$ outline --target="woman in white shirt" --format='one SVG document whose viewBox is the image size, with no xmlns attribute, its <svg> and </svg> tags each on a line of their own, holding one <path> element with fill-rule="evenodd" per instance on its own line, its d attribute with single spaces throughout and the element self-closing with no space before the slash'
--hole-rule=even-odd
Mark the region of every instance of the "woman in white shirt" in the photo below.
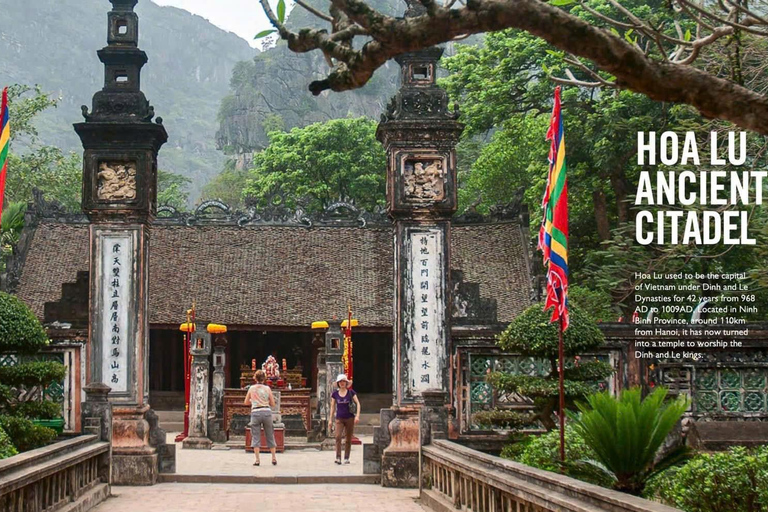
<svg viewBox="0 0 768 512">
<path fill-rule="evenodd" d="M 260 452 L 261 428 L 263 427 L 265 434 L 266 440 L 272 456 L 272 464 L 276 466 L 276 446 L 273 423 L 272 409 L 275 405 L 275 400 L 271 388 L 265 385 L 266 376 L 264 371 L 259 370 L 254 373 L 254 378 L 255 384 L 250 387 L 247 392 L 244 403 L 246 405 L 251 404 L 251 421 L 250 425 L 255 458 L 254 466 L 260 466 Z"/>
</svg>

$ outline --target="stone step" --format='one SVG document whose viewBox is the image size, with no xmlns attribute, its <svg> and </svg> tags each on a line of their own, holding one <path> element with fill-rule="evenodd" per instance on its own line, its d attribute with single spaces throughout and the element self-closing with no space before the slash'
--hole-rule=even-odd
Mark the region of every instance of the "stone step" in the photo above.
<svg viewBox="0 0 768 512">
<path fill-rule="evenodd" d="M 233 475 L 201 475 L 179 474 L 159 474 L 158 483 L 204 483 L 227 484 L 350 484 L 380 484 L 380 475 L 336 475 L 332 474 L 322 475 L 299 475 L 295 476 L 287 475 L 265 476 Z"/>
<path fill-rule="evenodd" d="M 155 412 L 157 415 L 160 423 L 167 422 L 183 422 L 184 418 L 184 410 L 156 410 Z"/>
<path fill-rule="evenodd" d="M 388 408 L 392 406 L 392 393 L 381 394 L 365 393 L 360 393 L 359 398 L 364 411 L 368 411 L 378 413 L 381 408 Z"/>
<path fill-rule="evenodd" d="M 360 413 L 360 421 L 358 427 L 365 425 L 378 426 L 380 422 L 380 413 Z"/>
<path fill-rule="evenodd" d="M 359 436 L 372 436 L 374 433 L 374 429 L 376 425 L 367 425 L 363 423 L 361 417 L 361 422 L 355 426 L 354 433 Z"/>
<path fill-rule="evenodd" d="M 184 421 L 177 422 L 173 421 L 167 422 L 161 421 L 159 423 L 160 427 L 168 433 L 183 432 L 184 428 Z"/>
<path fill-rule="evenodd" d="M 184 429 L 184 410 L 155 410 L 158 417 L 160 428 L 164 429 L 167 433 L 176 432 L 182 432 Z"/>
</svg>

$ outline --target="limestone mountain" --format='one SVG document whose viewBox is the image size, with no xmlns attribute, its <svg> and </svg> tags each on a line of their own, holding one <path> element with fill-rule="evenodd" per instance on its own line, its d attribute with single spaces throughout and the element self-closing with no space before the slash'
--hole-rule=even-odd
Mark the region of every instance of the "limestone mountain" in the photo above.
<svg viewBox="0 0 768 512">
<path fill-rule="evenodd" d="M 263 149 L 268 141 L 266 133 L 273 128 L 288 129 L 337 118 L 366 116 L 377 120 L 396 91 L 399 66 L 392 60 L 377 71 L 369 83 L 361 89 L 339 93 L 327 91 L 318 96 L 313 96 L 308 89 L 309 82 L 323 77 L 318 71 L 328 68 L 323 55 L 318 51 L 300 54 L 290 52 L 283 41 L 279 41 L 275 47 L 258 54 L 253 59 L 237 64 L 232 77 L 230 94 L 224 98 L 219 113 L 220 127 L 217 133 L 217 144 L 227 152 L 239 156 L 239 167 L 246 166 L 252 152 Z M 328 28 L 327 24 L 297 5 L 288 16 L 287 25 L 294 29 L 307 27 Z M 406 4 L 401 0 L 376 0 L 370 4 L 385 14 L 395 16 L 402 15 Z M 327 0 L 309 0 L 309 4 L 323 11 L 327 10 Z"/>
<path fill-rule="evenodd" d="M 140 20 L 139 47 L 148 53 L 149 60 L 142 72 L 142 88 L 168 130 L 169 140 L 160 153 L 160 168 L 192 178 L 191 195 L 196 198 L 203 185 L 223 168 L 225 157 L 215 146 L 215 134 L 218 127 L 217 114 L 221 100 L 228 92 L 233 69 L 238 62 L 251 59 L 258 51 L 250 48 L 246 41 L 213 25 L 201 17 L 173 7 L 161 7 L 148 0 L 141 0 L 136 8 Z M 110 8 L 108 0 L 35 0 L 31 2 L 16 0 L 0 0 L 0 84 L 39 84 L 47 92 L 62 99 L 59 106 L 44 113 L 37 124 L 41 142 L 79 153 L 82 148 L 71 124 L 82 120 L 80 105 L 90 105 L 92 94 L 103 86 L 103 68 L 95 52 L 106 45 L 106 14 Z"/>
</svg>

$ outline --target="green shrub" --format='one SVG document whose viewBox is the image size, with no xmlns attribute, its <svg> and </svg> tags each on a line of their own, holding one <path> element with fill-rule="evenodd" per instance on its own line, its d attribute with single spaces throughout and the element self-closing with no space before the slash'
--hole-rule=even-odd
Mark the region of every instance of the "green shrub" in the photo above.
<svg viewBox="0 0 768 512">
<path fill-rule="evenodd" d="M 6 407 L 14 400 L 15 394 L 13 389 L 8 385 L 4 384 L 0 384 L 0 412 Z"/>
<path fill-rule="evenodd" d="M 559 442 L 559 430 L 554 430 L 538 436 L 532 435 L 508 444 L 502 450 L 501 456 L 529 466 L 553 472 L 563 472 L 569 476 L 591 483 L 604 486 L 610 483 L 602 474 L 579 462 L 584 459 L 593 460 L 595 455 L 582 438 L 570 425 L 566 425 L 565 438 L 565 446 L 566 462 L 563 466 L 560 461 Z"/>
<path fill-rule="evenodd" d="M 732 448 L 727 452 L 698 455 L 682 467 L 669 469 L 651 480 L 646 488 L 645 496 L 654 499 L 658 499 L 667 504 L 689 512 L 768 512 L 768 445 L 752 450 L 741 447 Z"/>
<path fill-rule="evenodd" d="M 598 322 L 609 322 L 614 320 L 620 316 L 620 310 L 615 309 L 610 294 L 604 291 L 593 290 L 580 286 L 570 286 L 568 292 L 568 298 L 569 304 L 575 304 L 588 314 Z"/>
<path fill-rule="evenodd" d="M 519 458 L 521 455 L 527 448 L 533 440 L 538 437 L 534 435 L 516 434 L 510 434 L 508 442 L 504 445 L 499 457 L 519 462 Z"/>
<path fill-rule="evenodd" d="M 11 415 L 31 419 L 38 419 L 47 420 L 62 417 L 62 407 L 60 403 L 55 402 L 48 400 L 43 401 L 30 401 L 17 403 L 10 407 L 8 411 Z"/>
<path fill-rule="evenodd" d="M 506 413 L 495 411 L 477 419 L 495 426 L 506 428 L 539 423 L 547 430 L 555 430 L 554 412 L 558 409 L 559 395 L 557 367 L 559 328 L 557 323 L 550 323 L 551 311 L 544 311 L 543 304 L 534 304 L 517 317 L 498 338 L 497 343 L 503 350 L 545 360 L 548 374 L 543 376 L 515 374 L 501 371 L 493 371 L 487 375 L 487 382 L 498 391 L 527 397 L 533 401 L 532 411 L 527 418 L 513 417 Z M 565 383 L 566 407 L 572 407 L 575 400 L 597 390 L 598 384 L 612 374 L 613 370 L 606 362 L 583 360 L 578 355 L 600 348 L 604 341 L 604 336 L 591 317 L 574 305 L 570 310 L 570 325 L 564 334 L 564 346 L 566 357 Z"/>
<path fill-rule="evenodd" d="M 534 467 L 555 472 L 560 472 L 559 430 L 554 430 L 539 436 L 533 436 L 524 449 L 515 459 L 518 462 Z M 581 437 L 575 432 L 571 426 L 566 426 L 565 434 L 566 456 L 566 461 L 575 461 L 582 458 L 594 458 L 594 454 Z"/>
<path fill-rule="evenodd" d="M 484 426 L 491 428 L 520 429 L 527 426 L 535 425 L 535 419 L 532 414 L 512 410 L 492 409 L 493 410 L 483 411 L 473 414 L 473 420 L 477 425 Z"/>
<path fill-rule="evenodd" d="M 0 427 L 0 460 L 10 457 L 17 454 L 18 452 L 15 447 L 12 443 L 8 435 L 2 427 Z"/>
<path fill-rule="evenodd" d="M 48 339 L 45 331 L 40 322 L 29 308 L 15 296 L 0 291 L 0 353 L 33 354 L 37 352 L 48 344 Z"/>
<path fill-rule="evenodd" d="M 31 362 L 25 362 L 12 366 L 6 366 L 0 367 L 0 382 L 4 382 L 11 383 L 17 386 L 23 386 L 28 387 L 41 385 L 46 386 L 53 382 L 63 380 L 66 374 L 66 367 L 60 363 L 55 361 L 33 361 Z"/>
<path fill-rule="evenodd" d="M 8 435 L 13 445 L 21 452 L 41 447 L 51 443 L 57 436 L 55 431 L 49 428 L 36 425 L 31 421 L 27 419 L 14 416 L 0 415 L 0 426 Z"/>
<path fill-rule="evenodd" d="M 518 316 L 499 337 L 498 344 L 504 350 L 528 356 L 547 358 L 557 357 L 558 352 L 559 326 L 558 322 L 550 323 L 552 309 L 544 311 L 543 304 L 534 304 Z M 564 346 L 566 356 L 572 356 L 596 349 L 603 345 L 605 338 L 593 319 L 578 307 L 570 307 L 569 311 L 570 325 L 564 333 Z"/>
<path fill-rule="evenodd" d="M 60 404 L 42 400 L 18 402 L 19 391 L 36 387 L 43 388 L 56 381 L 61 381 L 66 376 L 66 368 L 63 364 L 53 361 L 28 361 L 38 352 L 48 344 L 48 338 L 44 328 L 31 310 L 15 296 L 0 292 L 0 354 L 12 354 L 20 357 L 16 365 L 0 367 L 0 426 L 16 450 L 24 451 L 44 446 L 56 438 L 56 432 L 49 428 L 33 424 L 30 419 L 48 420 L 62 416 Z M 0 450 L 4 450 L 1 443 Z"/>
</svg>

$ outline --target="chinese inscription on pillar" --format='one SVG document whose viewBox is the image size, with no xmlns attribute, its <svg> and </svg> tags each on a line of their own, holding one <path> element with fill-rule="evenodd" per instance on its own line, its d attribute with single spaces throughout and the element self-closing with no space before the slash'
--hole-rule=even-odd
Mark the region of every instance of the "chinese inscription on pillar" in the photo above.
<svg viewBox="0 0 768 512">
<path fill-rule="evenodd" d="M 195 410 L 193 415 L 194 421 L 192 432 L 198 435 L 203 436 L 207 435 L 205 422 L 207 418 L 207 409 L 204 402 L 207 391 L 207 380 L 206 375 L 207 371 L 205 367 L 201 365 L 196 365 L 194 381 L 195 382 L 194 397 L 195 398 L 193 406 Z"/>
<path fill-rule="evenodd" d="M 128 347 L 128 320 L 132 265 L 131 256 L 133 251 L 130 236 L 107 236 L 102 238 L 101 256 L 102 260 L 102 319 L 103 338 L 104 342 L 102 357 L 102 380 L 115 391 L 127 391 Z"/>
<path fill-rule="evenodd" d="M 410 285 L 411 292 L 408 297 L 407 311 L 411 311 L 410 327 L 413 333 L 411 346 L 408 353 L 410 389 L 409 395 L 413 396 L 424 390 L 442 386 L 442 364 L 445 350 L 444 331 L 441 312 L 444 308 L 444 293 L 440 270 L 442 257 L 441 234 L 440 230 L 424 231 L 410 232 Z"/>
</svg>

